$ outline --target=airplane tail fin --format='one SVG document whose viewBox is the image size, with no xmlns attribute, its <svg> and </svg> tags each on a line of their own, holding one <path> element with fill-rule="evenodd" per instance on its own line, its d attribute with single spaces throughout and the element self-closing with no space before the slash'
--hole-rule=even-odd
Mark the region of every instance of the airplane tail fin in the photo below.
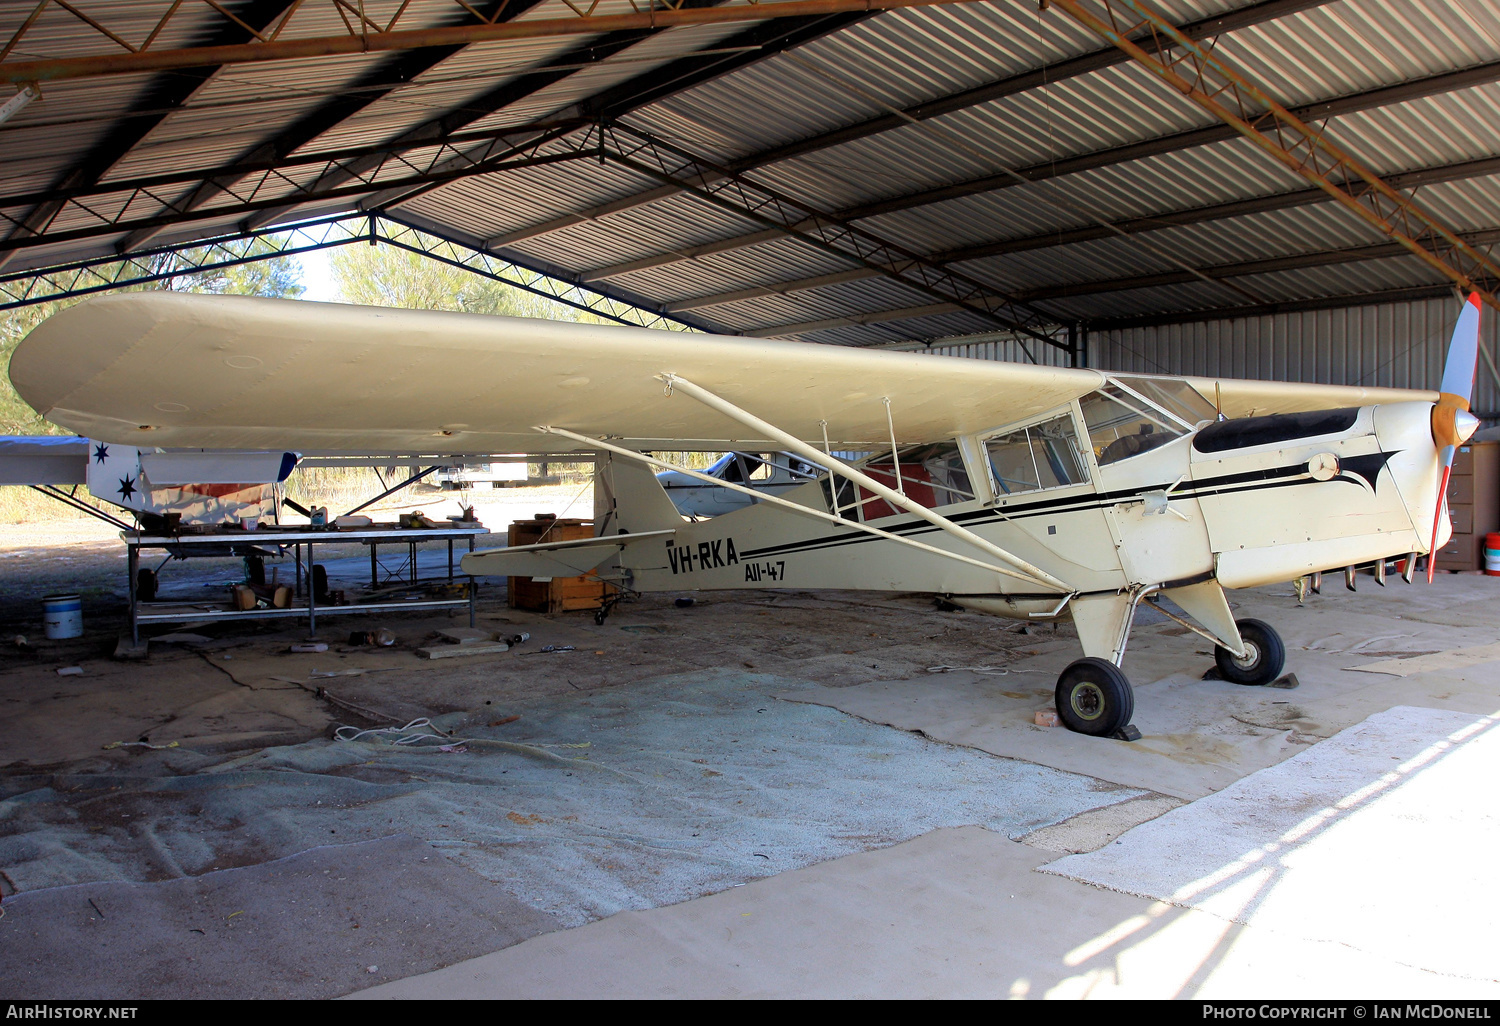
<svg viewBox="0 0 1500 1026">
<path fill-rule="evenodd" d="M 602 453 L 597 465 L 595 483 L 595 521 L 597 535 L 612 535 L 679 529 L 685 521 L 648 466 Z"/>
</svg>

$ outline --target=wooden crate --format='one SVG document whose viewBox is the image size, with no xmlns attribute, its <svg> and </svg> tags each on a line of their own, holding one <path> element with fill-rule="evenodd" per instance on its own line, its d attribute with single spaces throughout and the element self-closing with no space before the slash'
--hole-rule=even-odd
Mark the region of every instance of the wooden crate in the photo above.
<svg viewBox="0 0 1500 1026">
<path fill-rule="evenodd" d="M 1449 543 L 1438 550 L 1436 567 L 1443 570 L 1468 571 L 1483 569 L 1484 534 L 1500 530 L 1500 442 L 1481 442 L 1461 447 L 1456 454 L 1448 491 L 1448 506 L 1453 526 L 1453 534 Z"/>
<path fill-rule="evenodd" d="M 584 577 L 553 578 L 548 580 L 511 576 L 507 583 L 509 607 L 542 613 L 599 609 L 618 589 L 613 585 Z M 570 540 L 594 537 L 593 520 L 540 518 L 512 523 L 508 530 L 508 544 L 513 545 L 535 544 L 544 541 Z"/>
</svg>

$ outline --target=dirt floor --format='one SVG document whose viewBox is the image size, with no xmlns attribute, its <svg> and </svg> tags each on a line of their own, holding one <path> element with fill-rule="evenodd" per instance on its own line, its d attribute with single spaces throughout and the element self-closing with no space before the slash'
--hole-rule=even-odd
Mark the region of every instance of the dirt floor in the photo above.
<svg viewBox="0 0 1500 1026">
<path fill-rule="evenodd" d="M 1071 646 L 1070 627 L 1018 627 L 969 613 L 942 612 L 925 596 L 786 592 L 646 596 L 620 604 L 602 626 L 588 612 L 543 616 L 507 608 L 503 579 L 482 582 L 477 623 L 484 631 L 532 636 L 504 654 L 433 661 L 415 651 L 441 641 L 437 631 L 468 626 L 467 610 L 325 618 L 318 631 L 327 653 L 294 654 L 288 649 L 308 639 L 305 625 L 282 620 L 154 627 L 145 661 L 111 659 L 126 629 L 126 585 L 121 542 L 108 525 L 63 521 L 9 527 L 0 543 L 0 701 L 8 728 L 0 750 L 0 939 L 31 932 L 27 970 L 0 985 L 3 996 L 110 995 L 330 996 L 433 968 L 620 907 L 649 907 L 663 899 L 633 896 L 546 915 L 514 896 L 525 889 L 480 865 L 466 890 L 440 872 L 429 905 L 467 893 L 465 909 L 406 907 L 418 878 L 383 896 L 413 860 L 401 845 L 424 844 L 447 826 L 419 818 L 415 826 L 323 826 L 325 844 L 354 846 L 333 871 L 348 883 L 341 898 L 325 893 L 297 860 L 315 857 L 308 829 L 259 829 L 288 797 L 259 790 L 263 777 L 228 777 L 263 753 L 326 746 L 336 728 L 390 727 L 430 717 L 521 749 L 568 747 L 539 706 L 728 671 L 762 682 L 764 694 L 810 683 L 835 688 L 918 674 L 938 665 L 985 665 Z M 416 952 L 344 958 L 336 969 L 296 971 L 284 964 L 283 921 L 264 913 L 216 920 L 203 909 L 247 902 L 257 886 L 273 879 L 317 920 L 298 929 L 329 930 L 328 944 L 345 944 L 351 921 L 462 920 Z M 201 559 L 170 565 L 162 574 L 163 598 L 212 598 L 245 576 L 238 559 Z M 584 515 L 576 488 L 515 495 L 476 508 L 491 524 L 546 511 Z M 77 639 L 48 641 L 39 622 L 43 594 L 81 593 L 86 631 Z M 916 814 L 894 827 L 849 826 L 806 862 L 907 839 Z M 333 587 L 361 588 L 369 573 L 363 548 L 321 556 Z M 411 788 L 409 770 L 335 770 L 379 787 Z M 228 808 L 189 780 L 258 796 L 258 804 Z M 389 648 L 347 644 L 350 634 L 384 627 L 397 635 Z M 770 873 L 754 855 L 710 890 Z M 851 722 L 843 714 L 778 704 L 779 711 Z M 423 573 L 439 574 L 446 554 L 438 547 L 423 556 Z M 465 859 L 426 849 L 452 876 Z M 84 963 L 102 955 L 120 971 L 85 973 Z M 1114 785 L 1086 782 L 1080 793 L 1114 795 Z M 262 966 L 254 981 L 235 973 L 246 962 Z M 430 495 L 420 497 L 431 515 L 448 512 Z M 287 562 L 267 562 L 267 573 L 292 574 Z M 1051 689 L 1038 685 L 1034 701 L 1043 706 Z M 371 799 L 329 798 L 355 808 Z M 149 959 L 138 945 L 154 934 Z"/>
<path fill-rule="evenodd" d="M 1025 625 L 938 607 L 928 595 L 790 592 L 657 594 L 622 602 L 602 625 L 586 612 L 543 616 L 507 608 L 502 580 L 482 581 L 477 624 L 486 633 L 531 636 L 506 652 L 433 660 L 418 655 L 468 623 L 467 610 L 330 617 L 319 623 L 326 652 L 292 653 L 308 630 L 289 621 L 193 623 L 156 631 L 144 661 L 114 660 L 126 613 L 122 545 L 108 528 L 73 521 L 8 527 L 0 543 L 0 702 L 8 728 L 0 742 L 0 942 L 10 954 L 0 997 L 334 996 L 412 978 L 484 955 L 546 941 L 541 935 L 638 914 L 889 849 L 944 830 L 978 828 L 1038 853 L 1089 852 L 1405 701 L 1462 715 L 1495 710 L 1495 620 L 1484 577 L 1318 596 L 1300 610 L 1289 586 L 1236 595 L 1246 613 L 1281 624 L 1297 679 L 1274 691 L 1200 680 L 1211 660 L 1177 624 L 1143 610 L 1125 667 L 1137 685 L 1138 743 L 1086 739 L 1030 722 L 1050 705 L 1056 672 L 1078 654 L 1071 625 Z M 584 515 L 576 488 L 500 497 L 478 511 L 492 525 L 546 511 Z M 219 594 L 244 573 L 238 560 L 195 560 L 162 576 L 172 595 Z M 47 642 L 39 626 L 42 594 L 82 593 L 86 635 Z M 353 548 L 325 559 L 333 587 L 359 588 L 369 558 Z M 392 647 L 350 643 L 351 632 L 393 631 Z M 1348 669 L 1395 658 L 1416 677 Z M 421 565 L 435 574 L 445 555 L 434 549 Z M 420 496 L 434 515 L 443 496 Z"/>
</svg>

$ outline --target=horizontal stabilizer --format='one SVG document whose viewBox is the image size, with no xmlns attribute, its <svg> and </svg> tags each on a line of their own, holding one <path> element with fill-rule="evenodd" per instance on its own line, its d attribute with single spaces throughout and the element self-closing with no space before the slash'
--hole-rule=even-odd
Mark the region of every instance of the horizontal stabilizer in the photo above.
<svg viewBox="0 0 1500 1026">
<path fill-rule="evenodd" d="M 39 436 L 0 436 L 0 485 L 76 485 L 85 483 L 89 448 L 87 439 L 79 437 Z"/>
<path fill-rule="evenodd" d="M 573 577 L 586 574 L 626 545 L 649 538 L 666 538 L 676 533 L 672 529 L 606 537 L 566 540 L 475 551 L 464 556 L 461 565 L 464 573 L 474 576 Z"/>
</svg>

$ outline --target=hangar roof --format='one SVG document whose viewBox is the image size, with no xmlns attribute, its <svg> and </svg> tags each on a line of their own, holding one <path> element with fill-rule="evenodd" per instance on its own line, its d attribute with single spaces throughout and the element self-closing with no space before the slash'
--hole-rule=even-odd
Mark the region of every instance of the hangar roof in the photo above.
<svg viewBox="0 0 1500 1026">
<path fill-rule="evenodd" d="M 746 5 L 744 0 L 596 0 L 145 0 L 0 0 L 0 71 L 13 83 L 36 78 L 42 95 L 0 125 L 0 276 L 341 213 L 375 213 L 711 331 L 860 345 L 998 331 L 1018 309 L 1036 325 L 1097 327 L 1450 294 L 1452 281 L 1073 18 L 1034 0 L 979 0 L 868 10 L 835 1 Z M 1500 239 L 1500 6 L 1445 0 L 1152 0 L 1158 12 L 1482 253 Z M 524 26 L 596 17 L 598 31 L 522 35 Z M 1098 13 L 1128 8 L 1135 0 L 1083 0 Z M 968 301 L 970 295 L 1004 296 L 1001 307 Z"/>
</svg>

